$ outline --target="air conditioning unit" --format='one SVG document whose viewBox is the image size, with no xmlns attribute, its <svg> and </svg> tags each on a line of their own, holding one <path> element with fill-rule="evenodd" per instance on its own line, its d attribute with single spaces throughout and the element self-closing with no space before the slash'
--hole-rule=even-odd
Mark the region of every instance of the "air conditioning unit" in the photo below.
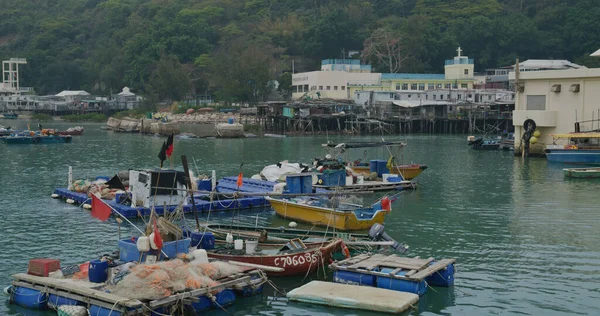
<svg viewBox="0 0 600 316">
<path fill-rule="evenodd" d="M 580 84 L 573 84 L 571 85 L 569 90 L 572 92 L 580 92 Z"/>
<path fill-rule="evenodd" d="M 553 84 L 551 88 L 551 92 L 553 92 L 557 93 L 561 92 L 561 85 L 559 84 Z"/>
</svg>

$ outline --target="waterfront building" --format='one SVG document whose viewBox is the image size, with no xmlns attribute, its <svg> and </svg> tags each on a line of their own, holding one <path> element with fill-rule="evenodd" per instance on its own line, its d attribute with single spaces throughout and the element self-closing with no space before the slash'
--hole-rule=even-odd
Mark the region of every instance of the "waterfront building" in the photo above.
<svg viewBox="0 0 600 316">
<path fill-rule="evenodd" d="M 356 59 L 327 59 L 322 61 L 321 70 L 317 71 L 293 74 L 292 81 L 292 99 L 296 100 L 304 98 L 316 99 L 321 98 L 326 98 L 350 100 L 354 98 L 355 92 L 360 91 L 375 91 L 414 92 L 444 89 L 464 90 L 473 89 L 475 81 L 474 68 L 474 60 L 462 55 L 462 50 L 458 47 L 457 54 L 453 59 L 446 60 L 443 74 L 384 73 L 373 73 L 371 66 L 362 64 Z"/>
<path fill-rule="evenodd" d="M 524 132 L 523 123 L 528 119 L 534 120 L 541 135 L 538 139 L 538 143 L 530 145 L 530 154 L 544 154 L 545 146 L 553 143 L 552 134 L 570 133 L 575 131 L 575 123 L 580 121 L 580 128 L 582 132 L 600 128 L 598 118 L 600 114 L 600 107 L 598 103 L 600 96 L 600 68 L 588 68 L 580 66 L 564 70 L 549 70 L 520 72 L 513 119 L 515 130 L 515 151 L 520 154 L 521 148 L 521 138 Z M 511 73 L 509 79 L 516 80 L 516 73 Z"/>
<path fill-rule="evenodd" d="M 530 59 L 518 64 L 521 72 L 552 70 L 564 70 L 586 68 L 586 67 L 573 63 L 567 60 L 552 60 Z M 514 90 L 513 83 L 509 78 L 509 74 L 514 73 L 515 65 L 486 69 L 485 74 L 485 88 L 505 89 Z"/>
</svg>

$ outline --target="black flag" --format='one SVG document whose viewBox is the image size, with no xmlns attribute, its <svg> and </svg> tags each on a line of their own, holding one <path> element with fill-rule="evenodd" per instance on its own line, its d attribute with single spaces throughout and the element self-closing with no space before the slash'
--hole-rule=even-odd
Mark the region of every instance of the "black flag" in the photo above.
<svg viewBox="0 0 600 316">
<path fill-rule="evenodd" d="M 164 160 L 166 160 L 167 159 L 166 152 L 167 147 L 166 142 L 163 142 L 162 148 L 161 149 L 158 155 L 158 159 L 159 158 L 161 162 L 160 167 L 162 168 Z"/>
</svg>

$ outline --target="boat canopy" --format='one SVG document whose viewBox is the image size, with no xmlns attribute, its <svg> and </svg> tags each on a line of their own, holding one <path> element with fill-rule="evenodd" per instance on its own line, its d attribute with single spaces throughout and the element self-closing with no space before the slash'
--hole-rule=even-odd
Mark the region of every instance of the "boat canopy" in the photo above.
<svg viewBox="0 0 600 316">
<path fill-rule="evenodd" d="M 404 146 L 407 144 L 404 142 L 400 141 L 392 142 L 394 141 L 390 142 L 357 142 L 335 143 L 330 143 L 322 144 L 323 147 L 338 148 L 366 148 L 372 147 L 395 146 Z"/>
<path fill-rule="evenodd" d="M 600 133 L 569 133 L 565 134 L 551 134 L 552 137 L 557 138 L 600 138 Z"/>
</svg>

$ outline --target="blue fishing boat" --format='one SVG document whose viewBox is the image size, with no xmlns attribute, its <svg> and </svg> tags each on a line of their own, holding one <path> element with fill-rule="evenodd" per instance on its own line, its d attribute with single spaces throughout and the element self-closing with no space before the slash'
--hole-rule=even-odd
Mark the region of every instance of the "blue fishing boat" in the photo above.
<svg viewBox="0 0 600 316">
<path fill-rule="evenodd" d="M 558 134 L 552 135 L 554 139 L 554 145 L 548 145 L 545 151 L 548 161 L 551 162 L 571 164 L 589 164 L 593 165 L 600 164 L 600 133 L 569 133 L 565 134 Z M 559 140 L 568 140 L 568 145 L 558 145 L 555 143 Z"/>
<path fill-rule="evenodd" d="M 481 137 L 476 138 L 473 136 L 469 136 L 468 140 L 468 144 L 472 149 L 479 150 L 496 150 L 500 148 L 501 144 L 501 140 L 497 139 L 488 139 Z"/>
<path fill-rule="evenodd" d="M 43 144 L 66 143 L 72 143 L 72 136 L 68 135 L 67 136 L 55 135 L 38 135 L 28 136 L 16 135 L 13 135 L 2 138 L 5 143 L 10 144 Z"/>
<path fill-rule="evenodd" d="M 19 115 L 15 113 L 4 113 L 3 116 L 6 119 L 17 119 Z"/>
</svg>

